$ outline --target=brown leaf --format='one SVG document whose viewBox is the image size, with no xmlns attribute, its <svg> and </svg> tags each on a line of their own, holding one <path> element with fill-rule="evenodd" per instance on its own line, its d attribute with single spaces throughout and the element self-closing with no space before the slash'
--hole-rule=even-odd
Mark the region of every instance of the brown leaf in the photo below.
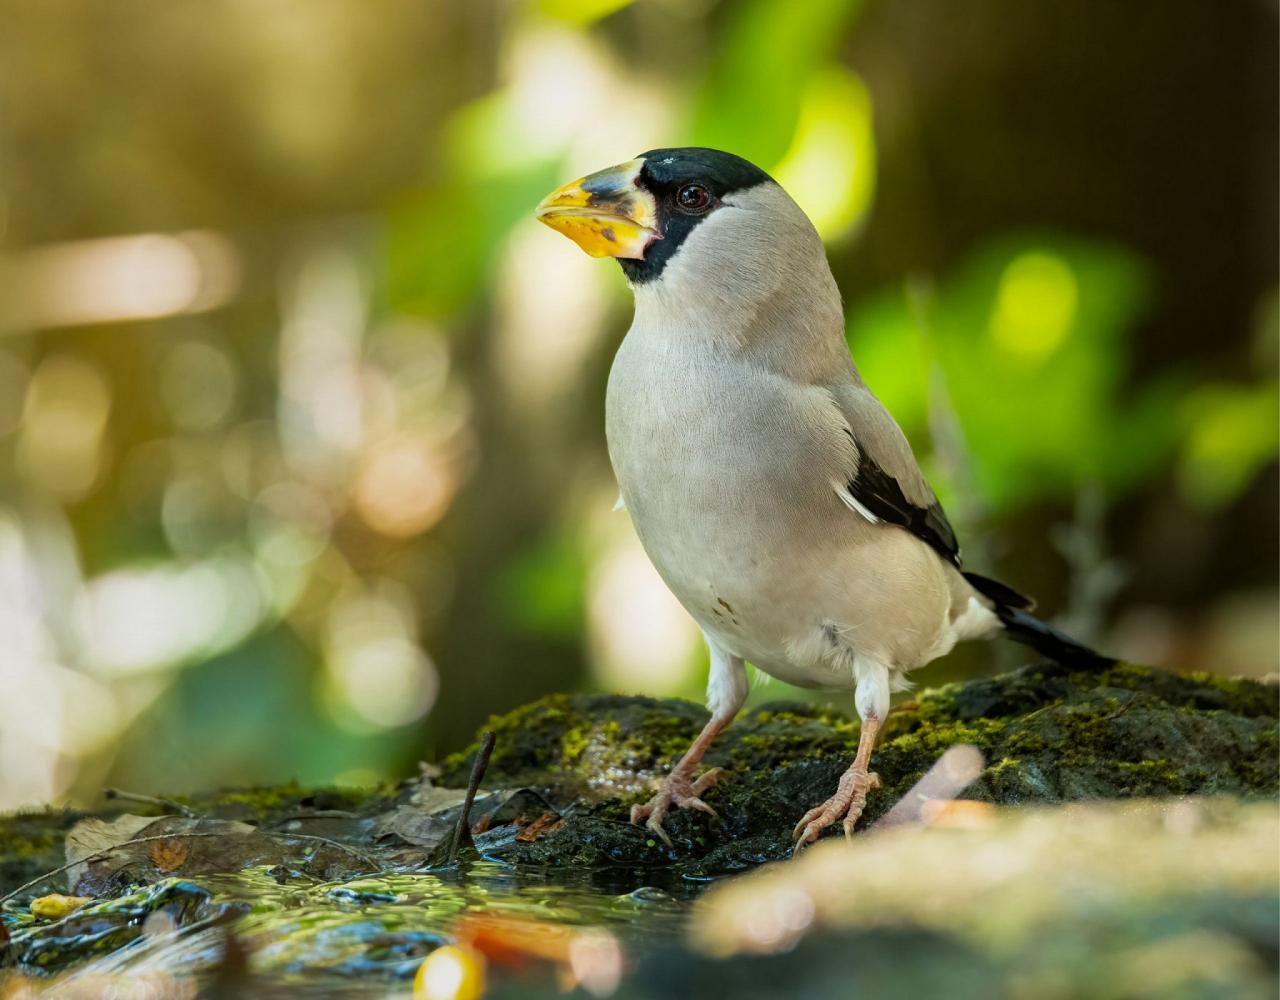
<svg viewBox="0 0 1280 1000">
<path fill-rule="evenodd" d="M 154 817 L 144 817 L 128 814 L 122 814 L 111 821 L 95 818 L 82 819 L 68 832 L 65 843 L 66 859 L 68 863 L 77 863 L 67 873 L 68 886 L 74 889 L 85 871 L 86 865 L 78 863 L 102 851 L 130 840 L 141 830 L 155 821 Z"/>
<path fill-rule="evenodd" d="M 190 852 L 190 841 L 177 837 L 153 842 L 149 845 L 148 856 L 157 869 L 162 872 L 171 872 L 181 868 L 186 862 Z"/>
<path fill-rule="evenodd" d="M 455 823 L 440 813 L 428 813 L 412 805 L 402 805 L 378 817 L 373 833 L 377 839 L 391 838 L 429 850 L 447 840 Z"/>
<path fill-rule="evenodd" d="M 522 828 L 516 839 L 521 842 L 530 843 L 534 842 L 546 835 L 553 832 L 563 825 L 564 819 L 554 812 L 546 810 L 535 820 L 526 824 L 521 824 Z"/>
</svg>

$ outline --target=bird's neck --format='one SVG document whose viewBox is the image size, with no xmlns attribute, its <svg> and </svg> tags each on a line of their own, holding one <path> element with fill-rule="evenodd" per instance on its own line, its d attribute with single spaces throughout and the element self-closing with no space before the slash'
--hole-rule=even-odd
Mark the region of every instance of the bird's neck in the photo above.
<svg viewBox="0 0 1280 1000">
<path fill-rule="evenodd" d="M 719 270 L 670 268 L 661 280 L 635 286 L 636 313 L 630 336 L 661 339 L 664 353 L 733 356 L 804 384 L 824 384 L 847 378 L 852 366 L 844 334 L 844 319 L 839 292 L 819 243 L 816 254 L 776 263 L 781 265 L 757 270 L 728 262 Z"/>
</svg>

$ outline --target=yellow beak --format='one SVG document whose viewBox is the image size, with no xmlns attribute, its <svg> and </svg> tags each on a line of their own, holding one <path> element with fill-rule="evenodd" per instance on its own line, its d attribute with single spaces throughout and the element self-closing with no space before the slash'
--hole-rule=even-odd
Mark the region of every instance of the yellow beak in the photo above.
<svg viewBox="0 0 1280 1000">
<path fill-rule="evenodd" d="M 638 186 L 636 180 L 643 166 L 643 160 L 635 159 L 568 183 L 549 194 L 537 207 L 536 214 L 539 220 L 572 240 L 591 256 L 642 259 L 648 246 L 661 235 L 657 227 L 657 205 L 653 195 Z"/>
</svg>

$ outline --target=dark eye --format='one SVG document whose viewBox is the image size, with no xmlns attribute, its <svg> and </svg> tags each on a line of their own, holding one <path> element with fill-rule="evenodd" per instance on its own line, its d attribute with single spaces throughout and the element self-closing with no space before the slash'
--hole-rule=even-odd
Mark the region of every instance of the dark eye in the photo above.
<svg viewBox="0 0 1280 1000">
<path fill-rule="evenodd" d="M 676 196 L 676 201 L 680 210 L 688 214 L 699 214 L 707 210 L 711 203 L 711 195 L 707 188 L 699 184 L 689 184 L 680 188 Z"/>
</svg>

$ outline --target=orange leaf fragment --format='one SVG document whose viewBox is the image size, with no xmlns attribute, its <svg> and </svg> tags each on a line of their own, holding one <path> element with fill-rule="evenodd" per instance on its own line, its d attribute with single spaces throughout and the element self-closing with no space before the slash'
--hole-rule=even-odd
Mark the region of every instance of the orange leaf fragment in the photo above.
<svg viewBox="0 0 1280 1000">
<path fill-rule="evenodd" d="M 520 842 L 531 843 L 556 830 L 564 824 L 564 819 L 554 812 L 546 811 L 535 820 L 523 825 L 516 838 Z"/>
<path fill-rule="evenodd" d="M 186 863 L 190 850 L 189 841 L 178 837 L 153 842 L 149 846 L 148 853 L 152 862 L 160 872 L 170 872 L 179 869 Z"/>
</svg>

